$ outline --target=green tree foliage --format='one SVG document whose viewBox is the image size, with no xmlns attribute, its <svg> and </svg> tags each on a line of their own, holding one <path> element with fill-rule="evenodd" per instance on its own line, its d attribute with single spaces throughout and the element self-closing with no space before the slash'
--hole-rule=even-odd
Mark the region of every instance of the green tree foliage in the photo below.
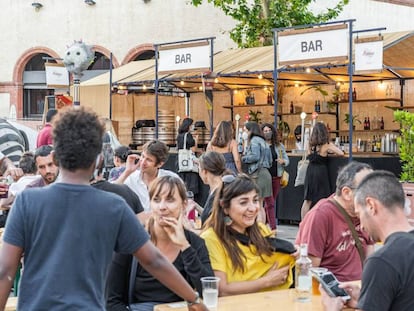
<svg viewBox="0 0 414 311">
<path fill-rule="evenodd" d="M 413 182 L 414 180 L 414 113 L 406 111 L 401 110 L 397 110 L 393 112 L 395 121 L 400 122 L 400 135 L 397 139 L 397 142 L 399 150 L 400 159 L 402 163 L 402 172 L 400 178 L 402 181 L 406 181 Z"/>
<path fill-rule="evenodd" d="M 252 47 L 272 44 L 272 29 L 276 28 L 319 23 L 330 21 L 335 19 L 343 9 L 344 6 L 348 4 L 349 0 L 336 0 L 331 2 L 336 5 L 331 8 L 327 8 L 321 13 L 316 15 L 309 10 L 309 5 L 316 0 L 205 0 L 209 3 L 213 3 L 214 6 L 221 9 L 227 16 L 231 16 L 237 23 L 235 28 L 231 30 L 230 35 L 231 39 L 240 47 Z M 202 4 L 203 0 L 190 0 L 191 4 L 195 6 Z"/>
</svg>

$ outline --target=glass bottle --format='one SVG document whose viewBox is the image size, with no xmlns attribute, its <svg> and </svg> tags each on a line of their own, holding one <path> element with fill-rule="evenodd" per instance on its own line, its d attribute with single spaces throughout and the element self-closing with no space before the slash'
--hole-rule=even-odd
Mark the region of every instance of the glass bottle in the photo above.
<svg viewBox="0 0 414 311">
<path fill-rule="evenodd" d="M 311 271 L 312 263 L 308 255 L 308 249 L 307 244 L 301 244 L 299 249 L 300 251 L 300 255 L 299 259 L 295 262 L 295 287 L 297 296 L 297 300 L 301 302 L 308 302 L 311 300 L 312 282 L 312 278 Z"/>
<path fill-rule="evenodd" d="M 270 92 L 268 92 L 267 97 L 267 104 L 271 105 L 272 103 L 272 97 Z"/>
<path fill-rule="evenodd" d="M 381 116 L 380 125 L 380 129 L 382 129 L 383 130 L 385 125 L 384 122 L 383 116 L 382 118 Z"/>
</svg>

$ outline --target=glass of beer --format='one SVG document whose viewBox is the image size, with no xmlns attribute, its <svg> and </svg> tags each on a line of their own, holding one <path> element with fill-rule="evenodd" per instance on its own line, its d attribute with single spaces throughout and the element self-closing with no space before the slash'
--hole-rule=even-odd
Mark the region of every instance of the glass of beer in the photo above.
<svg viewBox="0 0 414 311">
<path fill-rule="evenodd" d="M 317 278 L 317 276 L 322 274 L 328 271 L 328 269 L 327 268 L 319 267 L 313 267 L 312 269 L 311 267 L 312 279 L 312 294 L 315 295 L 319 295 L 321 294 L 319 290 L 319 282 Z"/>
</svg>

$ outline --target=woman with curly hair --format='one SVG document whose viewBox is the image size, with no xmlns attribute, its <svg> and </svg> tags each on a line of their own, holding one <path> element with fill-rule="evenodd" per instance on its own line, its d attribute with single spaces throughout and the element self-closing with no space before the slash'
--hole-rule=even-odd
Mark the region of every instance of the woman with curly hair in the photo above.
<svg viewBox="0 0 414 311">
<path fill-rule="evenodd" d="M 308 154 L 307 159 L 310 160 L 305 179 L 304 188 L 304 201 L 301 210 L 301 219 L 303 219 L 306 214 L 320 199 L 325 198 L 331 195 L 333 191 L 332 185 L 330 183 L 328 165 L 328 157 L 333 155 L 338 156 L 342 156 L 345 154 L 330 141 L 328 129 L 324 123 L 318 122 L 313 128 L 309 141 Z"/>
</svg>

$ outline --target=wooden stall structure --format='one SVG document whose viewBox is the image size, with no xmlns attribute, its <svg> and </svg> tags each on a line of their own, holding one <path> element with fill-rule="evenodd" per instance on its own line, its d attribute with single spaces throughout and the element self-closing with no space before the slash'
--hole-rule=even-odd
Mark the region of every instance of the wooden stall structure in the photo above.
<svg viewBox="0 0 414 311">
<path fill-rule="evenodd" d="M 261 122 L 273 122 L 274 105 L 273 101 L 268 102 L 269 92 L 273 98 L 274 90 L 273 72 L 274 60 L 273 46 L 253 48 L 228 50 L 216 53 L 214 57 L 214 72 L 208 74 L 213 90 L 213 124 L 215 125 L 221 120 L 233 120 L 238 113 L 243 121 L 253 113 L 260 112 Z M 137 120 L 146 118 L 155 119 L 153 94 L 154 72 L 154 59 L 129 63 L 113 70 L 112 88 L 109 84 L 109 72 L 82 83 L 80 95 L 82 105 L 91 106 L 103 117 L 110 117 L 114 122 L 122 143 L 127 144 L 131 142 L 131 127 Z M 414 108 L 412 81 L 414 77 L 414 54 L 410 52 L 414 49 L 414 32 L 384 33 L 384 69 L 381 73 L 354 75 L 353 81 L 358 97 L 353 107 L 353 113 L 363 120 L 364 116 L 374 118 L 373 112 L 377 112 L 378 117 L 383 117 L 388 130 L 395 130 L 399 126 L 393 123 L 391 107 Z M 277 90 L 279 107 L 278 114 L 282 120 L 288 124 L 290 131 L 286 133 L 285 142 L 291 149 L 294 127 L 300 122 L 299 115 L 301 111 L 313 113 L 315 100 L 329 101 L 335 92 L 337 83 L 342 90 L 347 88 L 348 75 L 345 67 L 333 65 L 317 69 L 312 63 L 286 72 L 281 72 L 278 78 L 280 86 Z M 208 118 L 204 95 L 201 90 L 203 73 L 195 71 L 160 76 L 160 103 L 159 110 L 170 111 L 181 118 L 185 117 L 185 107 L 188 100 L 191 116 L 194 120 L 207 122 Z M 343 121 L 348 110 L 347 100 L 339 100 L 333 111 L 321 111 L 318 119 L 328 123 L 334 136 L 346 136 L 347 124 Z M 357 122 L 356 131 L 368 137 L 385 133 L 365 132 Z M 327 91 L 328 96 L 324 97 L 317 91 L 316 86 L 320 86 Z M 246 97 L 255 97 L 254 105 L 248 105 Z M 316 87 L 302 94 L 305 88 Z M 112 110 L 110 106 L 110 96 L 112 96 Z M 382 81 L 384 88 L 379 87 Z"/>
</svg>

